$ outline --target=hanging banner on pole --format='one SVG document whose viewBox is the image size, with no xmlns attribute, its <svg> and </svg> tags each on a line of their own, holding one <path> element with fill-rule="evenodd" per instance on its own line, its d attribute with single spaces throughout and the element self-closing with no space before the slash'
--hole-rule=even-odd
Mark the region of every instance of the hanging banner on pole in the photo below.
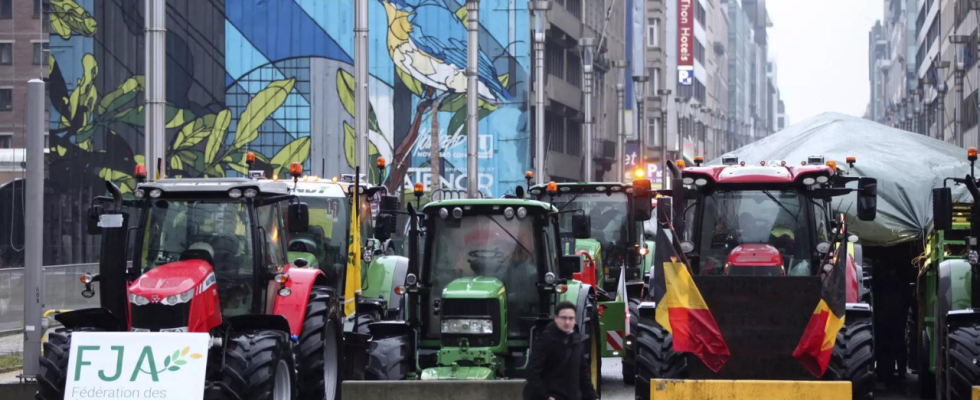
<svg viewBox="0 0 980 400">
<path fill-rule="evenodd" d="M 693 0 L 678 0 L 678 13 L 677 17 L 678 25 L 678 54 L 677 58 L 678 82 L 679 85 L 689 86 L 693 84 L 694 66 L 694 31 Z"/>
</svg>

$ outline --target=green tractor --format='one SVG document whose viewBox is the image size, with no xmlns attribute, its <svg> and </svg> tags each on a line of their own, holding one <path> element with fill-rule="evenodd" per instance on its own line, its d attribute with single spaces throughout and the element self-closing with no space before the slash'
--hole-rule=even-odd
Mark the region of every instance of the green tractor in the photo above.
<svg viewBox="0 0 980 400">
<path fill-rule="evenodd" d="M 590 220 L 589 238 L 576 238 L 573 233 L 572 213 L 562 215 L 559 222 L 562 254 L 584 256 L 588 267 L 584 269 L 579 280 L 595 285 L 600 311 L 600 337 L 604 342 L 601 346 L 602 357 L 622 357 L 622 374 L 625 383 L 632 384 L 635 377 L 633 353 L 630 349 L 636 324 L 629 319 L 629 315 L 636 315 L 642 289 L 652 261 L 653 241 L 647 241 L 644 234 L 643 223 L 651 219 L 649 213 L 638 212 L 634 204 L 641 203 L 651 204 L 649 180 L 641 179 L 632 184 L 617 182 L 557 183 L 558 193 L 553 203 L 561 212 L 575 211 L 583 213 Z M 545 185 L 538 185 L 530 188 L 530 193 L 541 201 L 548 197 Z M 634 188 L 637 184 L 644 186 L 643 195 L 638 196 Z M 586 273 L 592 269 L 590 264 L 594 264 L 594 273 Z M 620 277 L 625 277 L 625 282 L 620 282 Z"/>
<path fill-rule="evenodd" d="M 596 287 L 571 279 L 582 267 L 581 257 L 563 255 L 560 250 L 559 209 L 548 203 L 525 198 L 521 187 L 515 199 L 446 200 L 429 203 L 419 213 L 409 204 L 410 226 L 408 245 L 409 265 L 405 285 L 396 289 L 404 295 L 406 320 L 370 323 L 367 377 L 372 380 L 427 380 L 506 379 L 523 377 L 530 355 L 531 342 L 553 318 L 555 304 L 561 301 L 570 301 L 578 306 L 577 328 L 588 347 L 586 362 L 590 365 L 593 383 L 598 390 L 601 365 L 599 311 Z M 576 239 L 589 238 L 588 219 L 580 213 L 572 218 Z M 424 253 L 418 248 L 421 241 Z"/>
<path fill-rule="evenodd" d="M 924 260 L 915 283 L 917 306 L 912 315 L 908 330 L 911 361 L 916 364 L 920 382 L 920 396 L 924 398 L 970 399 L 973 386 L 980 386 L 980 365 L 975 364 L 980 355 L 980 312 L 980 296 L 970 295 L 980 289 L 980 276 L 978 272 L 977 239 L 980 235 L 980 203 L 980 191 L 974 174 L 959 178 L 946 178 L 943 187 L 933 189 L 934 229 L 928 237 Z M 953 203 L 951 188 L 946 186 L 946 180 L 966 186 L 973 199 L 973 203 Z M 971 168 L 977 157 L 976 149 L 972 148 L 968 152 Z"/>
</svg>

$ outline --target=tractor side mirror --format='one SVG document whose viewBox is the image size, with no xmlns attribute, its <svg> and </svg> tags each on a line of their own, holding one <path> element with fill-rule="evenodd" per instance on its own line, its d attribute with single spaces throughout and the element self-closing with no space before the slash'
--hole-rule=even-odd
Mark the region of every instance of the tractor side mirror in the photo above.
<svg viewBox="0 0 980 400">
<path fill-rule="evenodd" d="M 379 239 L 383 241 L 390 239 L 397 229 L 397 216 L 389 213 L 382 213 L 377 216 L 375 231 L 375 236 Z"/>
<path fill-rule="evenodd" d="M 104 206 L 97 204 L 91 206 L 88 211 L 87 231 L 89 235 L 99 235 L 102 233 L 102 229 L 99 225 L 100 220 L 101 216 L 105 213 Z"/>
<path fill-rule="evenodd" d="M 591 229 L 589 216 L 582 214 L 573 214 L 572 218 L 573 232 L 575 239 L 587 239 L 591 237 Z"/>
<path fill-rule="evenodd" d="M 559 267 L 562 278 L 568 279 L 572 278 L 573 274 L 579 272 L 582 262 L 581 256 L 575 255 L 569 256 L 562 256 L 559 261 Z"/>
<path fill-rule="evenodd" d="M 634 215 L 634 219 L 641 222 L 650 220 L 652 217 L 652 206 L 651 197 L 652 193 L 651 186 L 651 181 L 648 179 L 639 179 L 633 181 L 633 195 L 634 199 L 633 203 Z"/>
<path fill-rule="evenodd" d="M 873 221 L 876 216 L 877 192 L 877 182 L 875 178 L 861 177 L 859 180 L 858 205 L 858 211 L 857 211 L 859 219 L 863 221 Z"/>
<path fill-rule="evenodd" d="M 303 233 L 308 231 L 309 227 L 309 211 L 307 203 L 301 202 L 297 203 L 289 204 L 288 209 L 288 223 L 291 233 Z"/>
<path fill-rule="evenodd" d="M 947 187 L 943 187 L 941 188 L 935 188 L 932 190 L 933 204 L 933 222 L 935 230 L 948 230 L 952 228 L 952 213 L 953 205 L 951 192 L 951 188 Z"/>
</svg>

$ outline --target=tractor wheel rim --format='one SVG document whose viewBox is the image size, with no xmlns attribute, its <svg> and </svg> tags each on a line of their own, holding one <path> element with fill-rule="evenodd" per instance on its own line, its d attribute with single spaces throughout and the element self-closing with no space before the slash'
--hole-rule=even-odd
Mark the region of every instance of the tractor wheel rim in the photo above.
<svg viewBox="0 0 980 400">
<path fill-rule="evenodd" d="M 289 368 L 285 360 L 280 360 L 276 368 L 273 392 L 274 394 L 273 398 L 276 400 L 287 400 L 291 399 L 291 390 L 292 392 Z"/>
<path fill-rule="evenodd" d="M 336 334 L 334 329 L 328 328 L 325 336 L 324 353 L 324 381 L 325 399 L 330 400 L 334 400 L 336 395 L 336 390 L 338 382 L 339 360 L 339 356 L 337 352 L 337 347 Z"/>
</svg>

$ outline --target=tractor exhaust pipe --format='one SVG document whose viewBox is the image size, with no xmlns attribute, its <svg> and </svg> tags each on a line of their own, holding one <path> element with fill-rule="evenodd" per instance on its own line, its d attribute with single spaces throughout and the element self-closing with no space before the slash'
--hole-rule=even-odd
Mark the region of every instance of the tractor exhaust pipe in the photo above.
<svg viewBox="0 0 980 400">
<path fill-rule="evenodd" d="M 113 199 L 114 209 L 116 211 L 120 211 L 121 209 L 123 199 L 120 188 L 111 181 L 105 180 L 107 189 L 110 193 Z"/>
</svg>

